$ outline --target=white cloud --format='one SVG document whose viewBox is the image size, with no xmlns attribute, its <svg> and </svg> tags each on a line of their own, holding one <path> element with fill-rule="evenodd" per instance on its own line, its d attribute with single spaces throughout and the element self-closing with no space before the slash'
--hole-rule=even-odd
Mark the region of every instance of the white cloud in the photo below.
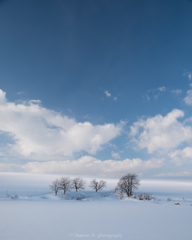
<svg viewBox="0 0 192 240">
<path fill-rule="evenodd" d="M 107 97 L 110 97 L 111 95 L 112 94 L 107 91 L 109 90 L 106 90 L 105 93 Z"/>
<path fill-rule="evenodd" d="M 132 142 L 134 142 L 139 149 L 147 148 L 148 153 L 152 153 L 156 151 L 167 152 L 179 146 L 182 142 L 191 141 L 192 139 L 192 128 L 189 126 L 185 126 L 176 119 L 184 116 L 184 112 L 178 109 L 174 109 L 164 117 L 161 115 L 156 115 L 155 117 L 149 118 L 146 120 L 141 119 L 133 124 L 131 127 L 131 131 L 130 135 L 133 137 Z"/>
<path fill-rule="evenodd" d="M 122 161 L 108 160 L 102 161 L 93 157 L 89 156 L 85 156 L 75 161 L 62 161 L 40 162 L 30 162 L 21 166 L 20 167 L 21 171 L 32 173 L 56 173 L 60 174 L 81 175 L 97 176 L 110 177 L 114 177 L 118 176 L 119 177 L 129 172 L 140 174 L 144 173 L 151 170 L 160 168 L 164 166 L 164 159 L 151 159 L 147 161 L 143 161 L 138 158 L 130 160 L 131 159 L 126 159 Z M 0 164 L 0 171 L 4 171 L 5 165 Z M 12 166 L 15 168 L 16 165 Z"/>
<path fill-rule="evenodd" d="M 182 93 L 182 90 L 180 89 L 177 89 L 170 91 L 175 94 L 177 94 L 177 95 Z"/>
<path fill-rule="evenodd" d="M 189 80 L 190 82 L 192 78 L 192 72 L 190 71 L 186 71 L 186 69 L 184 69 L 183 77 L 184 76 L 186 76 L 186 74 Z"/>
<path fill-rule="evenodd" d="M 177 173 L 173 173 L 169 172 L 171 173 L 166 173 L 154 175 L 156 177 L 183 177 L 192 176 L 192 172 L 188 172 L 185 171 Z"/>
<path fill-rule="evenodd" d="M 41 102 L 41 100 L 31 100 L 28 102 L 29 104 L 33 103 L 40 104 Z"/>
<path fill-rule="evenodd" d="M 158 88 L 160 92 L 166 92 L 166 87 L 163 86 Z"/>
<path fill-rule="evenodd" d="M 111 154 L 113 158 L 119 159 L 120 158 L 119 153 L 114 152 L 113 150 L 111 153 Z"/>
<path fill-rule="evenodd" d="M 117 99 L 117 97 L 114 97 L 114 101 L 118 100 Z"/>
<path fill-rule="evenodd" d="M 177 150 L 173 151 L 170 153 L 169 152 L 169 156 L 172 158 L 172 162 L 173 162 L 178 166 L 182 165 L 183 163 L 187 161 L 191 161 L 192 163 L 192 147 L 187 147 L 181 150 Z"/>
<path fill-rule="evenodd" d="M 75 120 L 75 119 L 64 116 L 58 112 L 39 106 L 40 100 L 33 100 L 26 103 L 21 103 L 17 104 L 13 102 L 8 102 L 4 91 L 0 90 L 0 129 L 1 133 L 8 133 L 10 137 L 14 140 L 14 144 L 8 144 L 6 149 L 7 153 L 15 155 L 17 154 L 26 158 L 38 159 L 52 156 L 52 160 L 59 155 L 64 156 L 70 156 L 77 152 L 84 151 L 91 154 L 95 154 L 98 150 L 102 149 L 102 146 L 110 141 L 120 135 L 123 129 L 124 123 L 122 122 L 116 125 L 112 124 L 94 125 L 87 121 L 82 123 Z"/>
<path fill-rule="evenodd" d="M 184 99 L 184 100 L 186 104 L 191 106 L 192 104 L 192 90 L 188 90 L 187 93 L 187 95 Z"/>
</svg>

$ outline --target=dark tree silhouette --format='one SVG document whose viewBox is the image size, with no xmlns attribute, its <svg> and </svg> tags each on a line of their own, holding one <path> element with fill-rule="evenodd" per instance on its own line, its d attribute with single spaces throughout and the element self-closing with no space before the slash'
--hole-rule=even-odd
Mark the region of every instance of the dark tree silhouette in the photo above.
<svg viewBox="0 0 192 240">
<path fill-rule="evenodd" d="M 51 190 L 55 192 L 55 195 L 57 195 L 60 185 L 60 183 L 58 179 L 54 180 L 56 181 L 53 181 L 51 185 L 48 186 L 52 189 Z"/>
<path fill-rule="evenodd" d="M 90 183 L 90 187 L 93 188 L 97 193 L 100 189 L 101 191 L 105 186 L 106 188 L 106 181 L 101 180 L 101 181 L 98 182 L 96 179 L 93 179 Z"/>
<path fill-rule="evenodd" d="M 76 191 L 76 192 L 80 189 L 84 189 L 86 183 L 87 182 L 83 180 L 83 179 L 79 177 L 74 179 L 73 179 L 71 183 L 71 187 L 75 189 Z"/>
<path fill-rule="evenodd" d="M 71 187 L 71 182 L 70 178 L 66 177 L 62 177 L 61 179 L 60 177 L 59 184 L 59 189 L 63 190 L 64 191 L 64 195 L 67 191 L 70 191 Z"/>
<path fill-rule="evenodd" d="M 126 193 L 128 197 L 133 195 L 133 190 L 138 188 L 138 187 L 140 184 L 140 180 L 137 179 L 137 175 L 135 174 L 129 174 L 131 173 L 124 175 L 119 181 L 116 188 L 115 187 L 115 192 L 119 193 L 123 194 L 121 193 Z"/>
</svg>

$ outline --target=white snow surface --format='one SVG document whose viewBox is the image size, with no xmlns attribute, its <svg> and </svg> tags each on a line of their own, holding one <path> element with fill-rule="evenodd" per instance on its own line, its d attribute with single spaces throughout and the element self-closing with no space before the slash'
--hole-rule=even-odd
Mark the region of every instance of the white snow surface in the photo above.
<svg viewBox="0 0 192 240">
<path fill-rule="evenodd" d="M 53 180 L 60 177 L 60 175 L 47 175 L 16 173 L 0 173 L 0 211 L 1 215 L 0 222 L 0 240 L 28 240 L 79 239 L 117 239 L 138 240 L 142 239 L 169 240 L 192 239 L 191 222 L 192 224 L 192 183 L 191 179 L 173 180 L 169 179 L 142 179 L 141 184 L 137 192 L 146 192 L 151 194 L 155 199 L 148 201 L 144 201 L 133 198 L 125 197 L 122 201 L 115 195 L 112 192 L 118 180 L 117 178 L 103 178 L 107 183 L 107 188 L 101 192 L 95 193 L 88 187 L 90 181 L 93 177 L 83 177 L 87 182 L 87 186 L 85 190 L 77 193 L 73 191 L 65 195 L 61 192 L 56 196 L 50 191 L 49 186 Z M 84 198 L 79 201 L 76 200 L 78 196 Z M 166 200 L 169 196 L 173 200 L 169 202 Z M 11 199 L 15 191 L 16 199 Z M 174 204 L 179 201 L 180 205 Z"/>
</svg>

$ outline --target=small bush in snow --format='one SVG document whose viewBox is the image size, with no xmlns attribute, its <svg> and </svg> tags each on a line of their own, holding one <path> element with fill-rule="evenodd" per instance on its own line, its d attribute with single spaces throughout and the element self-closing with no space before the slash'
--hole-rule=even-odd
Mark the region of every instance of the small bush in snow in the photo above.
<svg viewBox="0 0 192 240">
<path fill-rule="evenodd" d="M 169 202 L 173 200 L 171 198 L 167 198 L 168 203 Z"/>
<path fill-rule="evenodd" d="M 144 192 L 143 198 L 146 200 L 151 200 L 152 199 L 151 194 L 145 193 Z"/>
<path fill-rule="evenodd" d="M 17 197 L 16 193 L 14 191 L 14 195 L 11 196 L 11 199 L 16 199 Z"/>
<path fill-rule="evenodd" d="M 85 198 L 84 196 L 80 197 L 77 197 L 76 200 L 81 200 Z"/>
<path fill-rule="evenodd" d="M 120 192 L 120 193 L 117 194 L 117 197 L 122 200 L 124 198 L 124 194 Z"/>
<path fill-rule="evenodd" d="M 138 194 L 138 198 L 143 198 L 143 194 Z"/>
</svg>

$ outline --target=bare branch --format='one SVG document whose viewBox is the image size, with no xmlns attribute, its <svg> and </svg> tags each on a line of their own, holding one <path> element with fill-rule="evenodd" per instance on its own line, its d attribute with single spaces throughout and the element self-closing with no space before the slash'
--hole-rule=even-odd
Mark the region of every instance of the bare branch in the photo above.
<svg viewBox="0 0 192 240">
<path fill-rule="evenodd" d="M 52 189 L 51 190 L 55 192 L 55 195 L 57 195 L 59 188 L 59 180 L 57 179 L 54 181 L 53 181 L 51 185 L 48 186 Z"/>
<path fill-rule="evenodd" d="M 80 189 L 84 189 L 86 182 L 87 181 L 85 181 L 79 177 L 74 179 L 73 178 L 71 185 L 71 187 L 75 189 L 76 191 L 76 192 Z"/>
<path fill-rule="evenodd" d="M 131 173 L 124 175 L 119 181 L 116 188 L 115 187 L 115 192 L 118 193 L 123 194 L 121 193 L 126 193 L 128 197 L 133 195 L 133 189 L 137 189 L 139 185 L 140 180 L 137 179 L 137 175 L 135 174 L 129 174 Z"/>
<path fill-rule="evenodd" d="M 60 177 L 59 184 L 59 189 L 63 190 L 64 191 L 64 195 L 67 191 L 70 191 L 71 187 L 71 182 L 70 178 L 66 177 L 62 177 L 61 179 Z"/>
<path fill-rule="evenodd" d="M 98 182 L 96 179 L 93 179 L 90 183 L 90 187 L 93 188 L 97 193 L 100 189 L 101 191 L 105 186 L 106 188 L 106 181 L 101 180 L 101 181 Z"/>
</svg>

